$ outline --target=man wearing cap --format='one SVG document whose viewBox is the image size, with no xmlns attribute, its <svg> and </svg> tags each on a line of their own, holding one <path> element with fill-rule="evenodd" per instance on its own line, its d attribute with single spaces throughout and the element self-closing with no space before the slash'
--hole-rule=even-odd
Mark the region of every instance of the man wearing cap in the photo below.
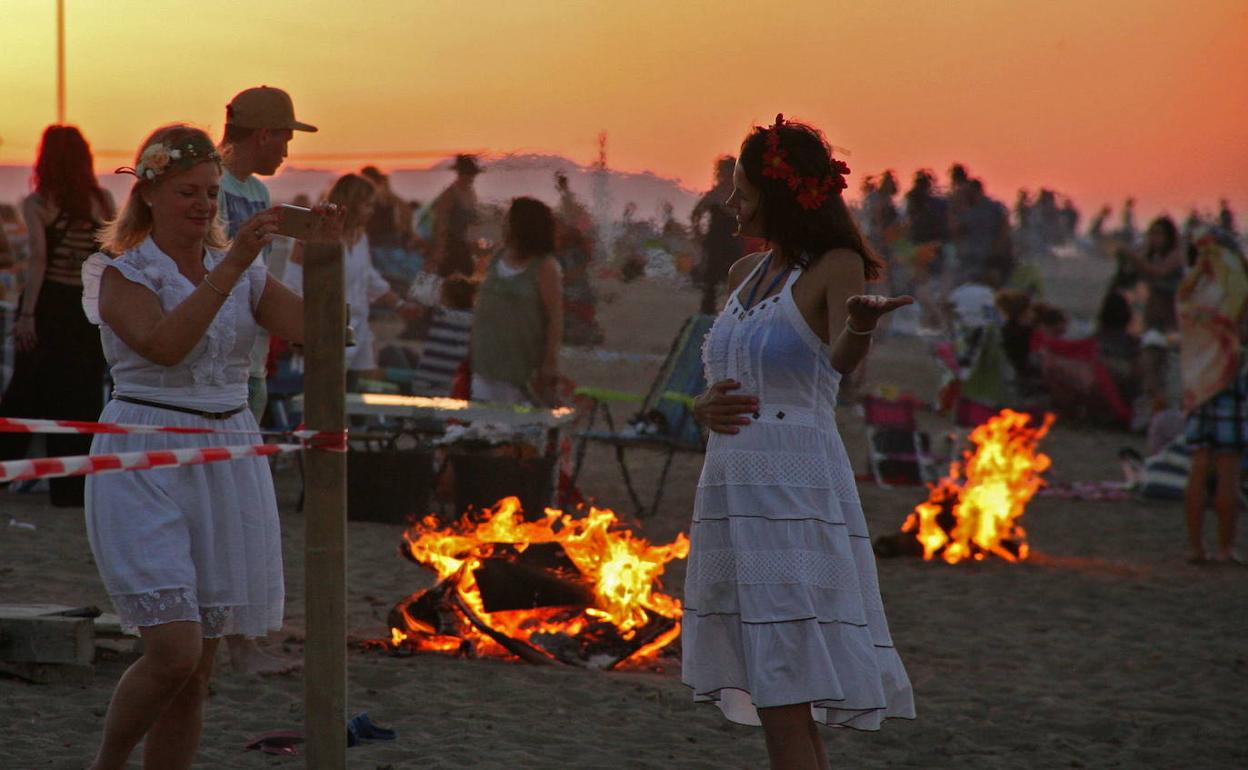
<svg viewBox="0 0 1248 770">
<path fill-rule="evenodd" d="M 256 175 L 272 176 L 283 163 L 294 131 L 317 132 L 317 127 L 295 120 L 292 98 L 282 89 L 263 86 L 247 89 L 237 94 L 227 106 L 225 129 L 221 149 L 225 170 L 221 179 L 218 197 L 219 214 L 231 239 L 242 223 L 255 214 L 272 206 L 269 191 Z M 249 383 L 249 405 L 259 422 L 267 403 L 266 368 L 269 342 L 267 333 L 260 331 L 253 347 Z M 267 265 L 271 248 L 267 246 L 261 256 Z"/>
<path fill-rule="evenodd" d="M 477 199 L 474 187 L 475 177 L 483 171 L 474 155 L 461 154 L 456 156 L 452 167 L 456 174 L 456 180 L 438 196 L 434 203 L 434 239 L 432 264 L 427 269 L 444 277 L 457 274 L 471 275 L 474 270 L 471 248 L 468 239 L 469 228 L 476 220 Z"/>
<path fill-rule="evenodd" d="M 291 97 L 283 90 L 266 86 L 247 89 L 237 94 L 227 106 L 224 135 L 220 145 L 224 168 L 218 194 L 218 210 L 229 237 L 234 238 L 242 224 L 253 215 L 271 207 L 269 190 L 256 176 L 272 176 L 283 163 L 294 131 L 316 132 L 316 127 L 296 120 Z M 227 636 L 232 668 L 242 673 L 285 673 L 299 666 L 263 654 L 254 640 L 239 636 Z M 267 405 L 266 365 L 269 347 L 269 335 L 259 327 L 252 351 L 249 378 L 249 406 L 259 422 Z M 271 246 L 266 246 L 260 257 L 268 267 Z"/>
</svg>

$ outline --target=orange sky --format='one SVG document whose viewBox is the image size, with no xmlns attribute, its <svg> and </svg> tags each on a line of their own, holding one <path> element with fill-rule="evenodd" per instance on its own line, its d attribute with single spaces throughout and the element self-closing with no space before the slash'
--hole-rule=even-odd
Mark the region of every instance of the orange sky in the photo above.
<svg viewBox="0 0 1248 770">
<path fill-rule="evenodd" d="M 1248 216 L 1248 144 L 1243 139 L 1248 70 L 1238 52 L 1248 28 L 1248 3 L 1241 0 L 1045 0 L 891 0 L 878 2 L 686 0 L 591 1 L 325 0 L 67 0 L 68 119 L 82 127 L 95 148 L 131 150 L 147 131 L 164 121 L 187 120 L 220 132 L 224 103 L 240 88 L 267 82 L 292 92 L 300 118 L 320 125 L 321 133 L 296 137 L 291 164 L 343 166 L 320 158 L 331 153 L 460 148 L 561 153 L 585 163 L 593 159 L 596 132 L 608 130 L 612 166 L 676 176 L 693 188 L 705 185 L 714 155 L 733 151 L 749 126 L 781 111 L 821 126 L 835 144 L 849 148 L 856 177 L 891 166 L 907 177 L 919 165 L 942 170 L 959 159 L 985 179 L 990 193 L 1011 200 L 1017 187 L 1046 185 L 1072 194 L 1085 209 L 1134 193 L 1146 213 L 1162 207 L 1182 216 L 1193 203 L 1210 209 L 1224 195 Z M 29 163 L 41 128 L 55 117 L 54 0 L 4 0 L 0 13 L 0 163 Z"/>
</svg>

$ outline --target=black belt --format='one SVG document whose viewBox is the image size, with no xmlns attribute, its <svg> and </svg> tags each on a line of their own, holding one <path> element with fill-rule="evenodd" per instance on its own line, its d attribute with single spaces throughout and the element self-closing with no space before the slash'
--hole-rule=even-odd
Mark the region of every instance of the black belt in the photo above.
<svg viewBox="0 0 1248 770">
<path fill-rule="evenodd" d="M 121 395 L 114 394 L 113 399 L 119 401 L 193 415 L 212 420 L 225 420 L 239 413 L 248 408 L 246 404 L 237 407 L 223 412 L 211 412 L 190 408 L 171 405 L 149 401 Z"/>
</svg>

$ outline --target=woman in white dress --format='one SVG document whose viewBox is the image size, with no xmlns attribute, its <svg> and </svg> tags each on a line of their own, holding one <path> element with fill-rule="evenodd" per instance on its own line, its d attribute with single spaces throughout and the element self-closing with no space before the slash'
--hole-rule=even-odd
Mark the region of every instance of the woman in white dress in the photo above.
<svg viewBox="0 0 1248 770">
<path fill-rule="evenodd" d="M 134 173 L 138 178 L 119 216 L 101 232 L 106 253 L 96 253 L 83 265 L 84 311 L 98 325 L 116 391 L 99 418 L 104 422 L 211 428 L 235 432 L 229 435 L 98 435 L 91 446 L 93 454 L 260 442 L 256 420 L 246 407 L 249 352 L 258 327 L 296 343 L 303 341 L 302 301 L 253 261 L 278 228 L 277 212 L 268 209 L 244 223 L 233 245 L 226 242 L 216 213 L 221 161 L 206 133 L 183 124 L 159 128 L 142 144 Z M 102 743 L 92 769 L 123 768 L 134 747 L 146 735 L 145 768 L 189 768 L 200 738 L 203 700 L 218 641 L 225 635 L 261 636 L 282 626 L 284 594 L 281 543 L 273 485 L 267 461 L 255 459 L 90 477 L 86 489 L 86 530 L 100 573 L 124 626 L 142 635 L 144 653 L 123 675 L 110 702 Z M 336 233 L 341 218 L 324 211 L 327 232 Z"/>
<path fill-rule="evenodd" d="M 695 401 L 694 416 L 711 431 L 695 503 L 685 595 L 683 679 L 698 701 L 716 703 L 730 721 L 763 726 L 772 768 L 800 770 L 830 767 L 816 723 L 874 730 L 888 717 L 914 718 L 910 681 L 892 644 L 879 593 L 874 558 L 848 457 L 837 429 L 834 410 L 839 381 L 868 353 L 872 332 L 881 316 L 914 300 L 863 295 L 866 280 L 877 278 L 881 267 L 864 243 L 841 196 L 849 168 L 834 158 L 818 129 L 777 118 L 775 126 L 753 129 L 742 145 L 729 204 L 736 214 L 740 234 L 767 239 L 772 250 L 741 258 L 729 271 L 729 300 L 708 335 L 703 352 L 709 389 Z"/>
<path fill-rule="evenodd" d="M 345 355 L 348 391 L 356 390 L 360 376 L 379 376 L 375 337 L 369 321 L 370 309 L 374 305 L 389 308 L 408 318 L 418 316 L 420 309 L 403 301 L 373 264 L 369 239 L 365 229 L 373 214 L 378 189 L 364 175 L 346 174 L 336 180 L 325 195 L 324 202 L 334 205 L 343 211 L 342 237 L 340 243 L 344 272 L 344 295 L 349 311 L 348 322 L 354 333 L 355 344 L 347 348 Z M 303 274 L 302 261 L 306 252 L 298 253 L 286 265 L 283 282 L 297 292 L 301 292 Z"/>
</svg>

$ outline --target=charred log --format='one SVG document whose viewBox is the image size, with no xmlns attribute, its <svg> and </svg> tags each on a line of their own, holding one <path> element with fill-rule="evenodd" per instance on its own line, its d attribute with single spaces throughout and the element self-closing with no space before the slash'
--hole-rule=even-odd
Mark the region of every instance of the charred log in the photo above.
<svg viewBox="0 0 1248 770">
<path fill-rule="evenodd" d="M 555 663 L 555 659 L 523 641 L 509 637 L 502 633 L 495 630 L 482 620 L 462 599 L 459 595 L 455 593 L 455 602 L 458 609 L 473 626 L 496 642 L 510 653 L 527 662 L 539 665 L 549 665 Z"/>
<path fill-rule="evenodd" d="M 591 607 L 594 603 L 592 592 L 586 585 L 566 579 L 558 574 L 542 567 L 503 559 L 486 559 L 474 573 L 484 609 L 488 613 L 509 610 L 518 610 L 560 606 L 581 607 Z"/>
</svg>

